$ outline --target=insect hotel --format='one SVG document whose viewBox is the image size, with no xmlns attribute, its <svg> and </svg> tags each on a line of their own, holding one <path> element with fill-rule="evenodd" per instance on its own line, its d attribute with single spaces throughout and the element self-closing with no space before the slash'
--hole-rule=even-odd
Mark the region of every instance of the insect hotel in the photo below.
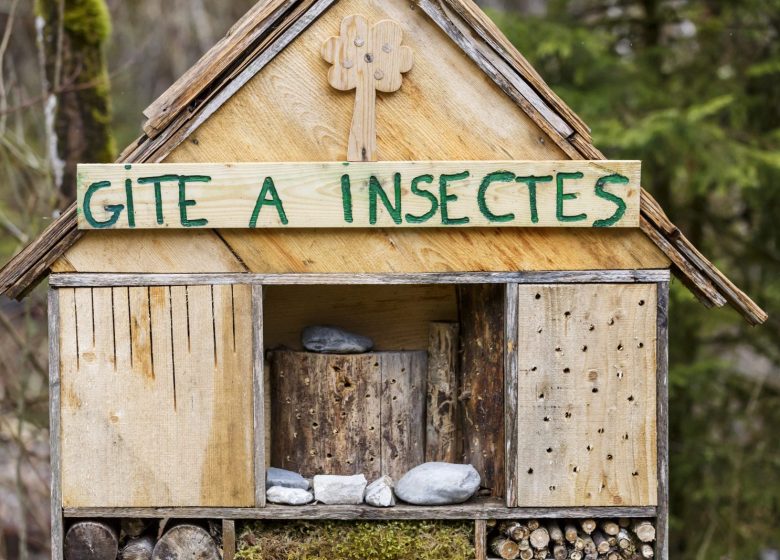
<svg viewBox="0 0 780 560">
<path fill-rule="evenodd" d="M 466 535 L 462 551 L 376 558 L 668 559 L 667 338 L 668 290 L 672 272 L 707 306 L 731 305 L 753 325 L 767 316 L 692 246 L 640 184 L 640 161 L 605 161 L 583 124 L 471 0 L 263 0 L 147 111 L 143 135 L 113 164 L 79 166 L 78 201 L 0 272 L 2 293 L 19 299 L 48 274 L 49 300 L 53 558 L 78 559 L 278 558 L 262 544 L 287 533 L 285 544 L 326 527 L 345 536 L 353 525 Z M 330 552 L 330 558 L 373 558 L 367 551 Z"/>
</svg>

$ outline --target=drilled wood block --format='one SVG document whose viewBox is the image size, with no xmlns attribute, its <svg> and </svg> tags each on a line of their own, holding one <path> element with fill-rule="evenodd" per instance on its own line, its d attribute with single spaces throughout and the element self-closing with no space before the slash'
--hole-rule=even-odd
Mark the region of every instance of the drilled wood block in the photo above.
<svg viewBox="0 0 780 560">
<path fill-rule="evenodd" d="M 517 506 L 632 506 L 657 504 L 656 439 L 656 286 L 652 284 L 617 285 L 591 284 L 587 285 L 523 285 L 518 287 L 517 394 L 518 412 L 516 486 Z"/>
</svg>

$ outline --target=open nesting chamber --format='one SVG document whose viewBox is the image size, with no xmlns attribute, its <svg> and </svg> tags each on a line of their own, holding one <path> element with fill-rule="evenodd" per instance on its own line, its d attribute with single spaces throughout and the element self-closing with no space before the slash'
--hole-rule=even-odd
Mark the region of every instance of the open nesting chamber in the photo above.
<svg viewBox="0 0 780 560">
<path fill-rule="evenodd" d="M 368 484 L 385 476 L 384 483 L 391 486 L 401 482 L 398 495 L 414 505 L 460 504 L 473 495 L 503 497 L 504 487 L 503 393 L 504 389 L 504 286 L 461 287 L 443 285 L 357 286 L 273 286 L 264 288 L 264 341 L 266 365 L 267 464 L 312 478 L 316 475 L 364 475 Z M 340 482 L 318 476 L 314 490 L 318 502 L 339 504 L 339 497 L 329 500 L 326 485 Z M 460 466 L 426 465 L 404 479 L 404 475 L 423 464 L 437 462 Z"/>
</svg>

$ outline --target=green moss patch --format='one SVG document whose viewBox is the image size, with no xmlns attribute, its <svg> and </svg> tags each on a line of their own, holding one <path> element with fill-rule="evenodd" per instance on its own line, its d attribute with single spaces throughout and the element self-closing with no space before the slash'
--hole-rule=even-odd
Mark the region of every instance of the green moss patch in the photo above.
<svg viewBox="0 0 780 560">
<path fill-rule="evenodd" d="M 430 521 L 348 522 L 339 521 L 325 522 L 275 522 L 251 522 L 244 525 L 240 532 L 236 558 L 247 560 L 473 560 L 475 553 L 473 543 L 473 522 L 436 522 Z"/>
</svg>

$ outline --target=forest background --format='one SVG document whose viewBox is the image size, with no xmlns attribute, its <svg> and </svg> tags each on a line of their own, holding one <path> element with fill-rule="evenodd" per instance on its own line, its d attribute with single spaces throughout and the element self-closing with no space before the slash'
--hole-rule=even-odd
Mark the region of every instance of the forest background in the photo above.
<svg viewBox="0 0 780 560">
<path fill-rule="evenodd" d="M 611 159 L 642 159 L 644 184 L 689 238 L 771 315 L 766 326 L 751 329 L 731 310 L 706 311 L 678 282 L 673 282 L 670 329 L 671 395 L 671 558 L 780 560 L 780 142 L 780 0 L 484 0 L 490 15 L 560 96 L 592 127 L 595 144 Z M 74 163 L 109 161 L 141 132 L 141 111 L 206 51 L 254 2 L 247 0 L 0 0 L 0 262 L 4 263 L 49 224 L 72 196 Z M 0 297 L 0 560 L 49 558 L 49 500 L 46 321 L 45 285 L 21 303 Z"/>
</svg>

